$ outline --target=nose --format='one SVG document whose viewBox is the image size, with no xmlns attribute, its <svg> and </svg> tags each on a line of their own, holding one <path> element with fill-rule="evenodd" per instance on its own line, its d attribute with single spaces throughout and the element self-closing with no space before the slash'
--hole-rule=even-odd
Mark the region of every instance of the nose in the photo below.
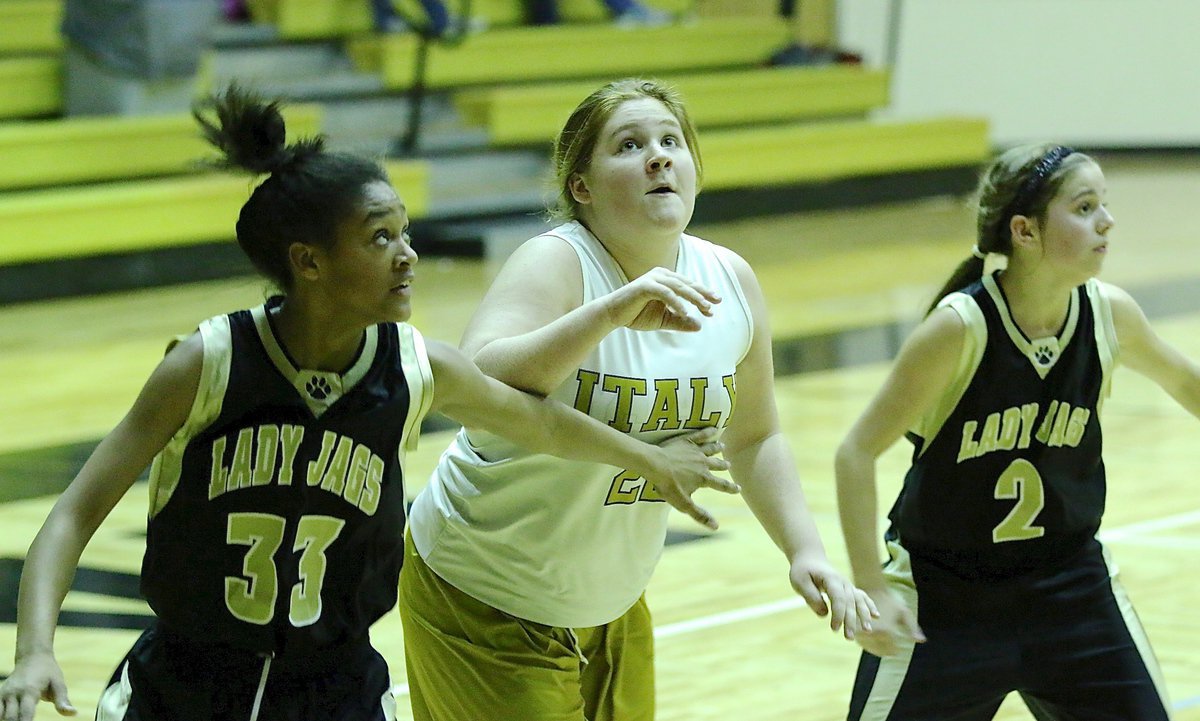
<svg viewBox="0 0 1200 721">
<path fill-rule="evenodd" d="M 1107 233 L 1115 224 L 1115 219 L 1109 211 L 1107 207 L 1102 206 L 1100 216 L 1098 229 L 1101 234 Z"/>
<path fill-rule="evenodd" d="M 400 266 L 406 263 L 410 265 L 417 263 L 419 256 L 412 246 L 411 239 L 401 238 L 398 243 L 397 252 L 393 259 L 396 266 Z"/>
<path fill-rule="evenodd" d="M 661 146 L 655 145 L 655 151 L 650 158 L 647 164 L 647 169 L 651 172 L 655 172 L 672 167 L 672 159 L 663 150 Z"/>
</svg>

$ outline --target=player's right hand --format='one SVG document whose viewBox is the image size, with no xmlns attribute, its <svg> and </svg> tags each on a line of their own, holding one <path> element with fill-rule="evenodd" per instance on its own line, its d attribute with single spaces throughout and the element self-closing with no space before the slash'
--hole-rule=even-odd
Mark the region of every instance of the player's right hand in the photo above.
<svg viewBox="0 0 1200 721">
<path fill-rule="evenodd" d="M 33 721 L 38 699 L 52 702 L 60 715 L 73 716 L 78 712 L 69 700 L 64 676 L 52 653 L 33 653 L 20 659 L 11 674 L 0 686 L 0 718 L 4 721 Z"/>
<path fill-rule="evenodd" d="M 699 330 L 701 321 L 696 312 L 703 316 L 711 316 L 713 306 L 721 301 L 720 297 L 710 289 L 666 268 L 657 267 L 609 294 L 604 300 L 609 320 L 616 327 L 627 327 L 634 330 L 669 330 L 694 331 Z"/>
<path fill-rule="evenodd" d="M 886 588 L 865 590 L 874 603 L 878 612 L 878 617 L 871 619 L 871 630 L 860 630 L 855 639 L 864 650 L 876 656 L 882 657 L 896 655 L 904 649 L 925 641 L 925 636 L 918 624 L 914 614 L 896 593 Z"/>
<path fill-rule="evenodd" d="M 728 469 L 730 464 L 719 455 L 725 447 L 719 440 L 720 432 L 717 428 L 706 428 L 694 432 L 675 437 L 660 444 L 667 458 L 664 468 L 658 473 L 646 475 L 646 479 L 666 502 L 708 528 L 716 530 L 718 526 L 716 519 L 692 500 L 691 496 L 699 487 L 708 487 L 725 493 L 736 494 L 740 492 L 740 487 L 732 481 L 715 476 L 711 471 Z"/>
</svg>

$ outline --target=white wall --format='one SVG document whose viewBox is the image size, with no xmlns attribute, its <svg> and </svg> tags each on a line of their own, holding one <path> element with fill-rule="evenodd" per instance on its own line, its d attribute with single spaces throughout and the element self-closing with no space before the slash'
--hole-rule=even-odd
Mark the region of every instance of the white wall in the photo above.
<svg viewBox="0 0 1200 721">
<path fill-rule="evenodd" d="M 1179 146 L 1200 147 L 1200 0 L 838 0 L 838 34 L 841 47 L 863 53 L 868 64 L 884 65 L 890 2 L 899 2 L 902 10 L 891 106 L 880 116 L 902 118 L 949 114 L 981 115 L 990 119 L 993 142 L 1000 146 L 1044 140 L 1104 147 Z"/>
</svg>

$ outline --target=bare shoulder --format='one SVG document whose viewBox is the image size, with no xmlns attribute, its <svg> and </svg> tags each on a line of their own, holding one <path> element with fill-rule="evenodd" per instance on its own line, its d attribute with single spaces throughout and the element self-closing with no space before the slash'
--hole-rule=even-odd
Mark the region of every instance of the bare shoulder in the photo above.
<svg viewBox="0 0 1200 721">
<path fill-rule="evenodd" d="M 961 352 L 967 330 L 966 320 L 952 307 L 942 306 L 931 312 L 914 330 L 905 342 L 901 352 L 901 359 L 914 359 L 922 363 L 932 363 L 939 366 L 956 362 Z"/>
<path fill-rule="evenodd" d="M 582 285 L 582 272 L 579 260 L 573 247 L 564 238 L 548 233 L 531 238 L 520 245 L 504 263 L 493 287 L 510 279 L 519 280 L 527 286 Z"/>
<path fill-rule="evenodd" d="M 1114 322 L 1118 321 L 1118 316 L 1128 316 L 1129 314 L 1142 315 L 1141 308 L 1134 298 L 1124 289 L 1113 284 L 1101 281 L 1096 281 L 1101 291 L 1108 300 L 1114 315 Z"/>
<path fill-rule="evenodd" d="M 194 389 L 198 383 L 203 368 L 204 346 L 202 334 L 197 331 L 184 338 L 172 341 L 168 346 L 165 355 L 150 380 L 158 379 L 174 387 L 182 386 Z"/>
<path fill-rule="evenodd" d="M 544 234 L 524 242 L 504 263 L 469 323 L 460 346 L 472 354 L 495 339 L 520 335 L 544 326 L 580 306 L 583 295 L 583 274 L 578 256 L 567 241 L 554 235 Z"/>
</svg>

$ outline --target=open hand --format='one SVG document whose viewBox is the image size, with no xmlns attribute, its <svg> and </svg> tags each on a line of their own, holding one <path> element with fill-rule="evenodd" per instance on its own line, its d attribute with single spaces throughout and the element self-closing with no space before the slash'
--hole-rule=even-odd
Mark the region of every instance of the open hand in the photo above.
<svg viewBox="0 0 1200 721">
<path fill-rule="evenodd" d="M 646 479 L 666 502 L 708 528 L 715 530 L 718 526 L 716 519 L 706 510 L 695 504 L 691 496 L 699 487 L 708 487 L 725 493 L 736 494 L 740 492 L 740 487 L 732 481 L 715 476 L 711 471 L 728 469 L 730 464 L 718 455 L 723 451 L 723 445 L 718 439 L 720 432 L 717 428 L 707 428 L 673 438 L 660 445 L 666 456 L 665 467 L 656 474 L 647 475 Z"/>
<path fill-rule="evenodd" d="M 60 715 L 72 716 L 78 713 L 69 700 L 65 681 L 62 671 L 51 653 L 36 653 L 20 658 L 12 673 L 0 686 L 0 718 L 4 721 L 33 721 L 38 699 L 52 702 Z"/>
<path fill-rule="evenodd" d="M 855 639 L 864 650 L 879 657 L 897 655 L 902 649 L 915 643 L 925 642 L 925 637 L 918 624 L 914 614 L 896 593 L 886 588 L 872 589 L 870 594 L 878 611 L 878 618 L 873 622 L 871 630 L 859 634 Z"/>
<path fill-rule="evenodd" d="M 822 554 L 818 556 L 799 555 L 792 562 L 789 578 L 794 589 L 806 602 L 814 613 L 822 617 L 829 615 L 831 629 L 836 632 L 840 629 L 846 639 L 855 639 L 859 634 L 870 631 L 874 626 L 878 613 L 875 603 L 867 593 L 857 588 L 844 576 L 836 571 Z"/>
<path fill-rule="evenodd" d="M 696 315 L 697 310 L 704 316 L 712 316 L 712 306 L 722 300 L 713 291 L 668 269 L 656 267 L 605 297 L 609 320 L 617 327 L 626 327 L 636 330 L 670 330 L 693 331 L 700 329 L 700 320 Z"/>
</svg>

